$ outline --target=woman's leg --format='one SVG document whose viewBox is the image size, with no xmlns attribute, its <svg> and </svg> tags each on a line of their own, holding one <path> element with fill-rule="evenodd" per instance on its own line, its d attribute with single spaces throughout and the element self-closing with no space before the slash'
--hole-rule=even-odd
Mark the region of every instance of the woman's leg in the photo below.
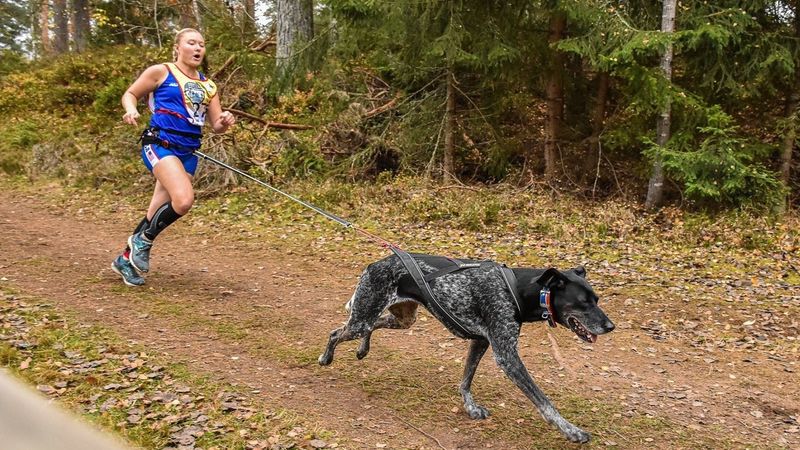
<svg viewBox="0 0 800 450">
<path fill-rule="evenodd" d="M 166 202 L 170 200 L 169 195 L 165 188 L 156 180 L 154 191 L 147 211 L 145 216 L 133 231 L 134 235 L 144 230 L 149 226 L 149 222 L 158 207 Z M 123 255 L 126 260 L 129 256 L 130 248 L 126 242 L 126 246 Z"/>
<path fill-rule="evenodd" d="M 152 170 L 157 182 L 147 215 L 150 224 L 140 233 L 133 235 L 129 238 L 129 245 L 131 249 L 130 259 L 135 268 L 141 272 L 149 272 L 149 251 L 153 241 L 158 235 L 162 231 L 189 211 L 194 201 L 194 191 L 191 183 L 192 177 L 187 173 L 181 160 L 176 157 L 169 156 L 161 159 Z"/>
<path fill-rule="evenodd" d="M 146 214 L 146 218 L 148 223 L 158 208 L 165 203 L 170 201 L 170 197 L 168 192 L 157 178 L 156 181 L 154 191 L 149 205 Z"/>
</svg>

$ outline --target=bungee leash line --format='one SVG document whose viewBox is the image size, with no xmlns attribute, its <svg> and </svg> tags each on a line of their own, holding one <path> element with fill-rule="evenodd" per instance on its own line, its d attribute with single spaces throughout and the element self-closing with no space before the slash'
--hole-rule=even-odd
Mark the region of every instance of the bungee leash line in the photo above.
<svg viewBox="0 0 800 450">
<path fill-rule="evenodd" d="M 383 238 L 359 228 L 352 223 L 342 218 L 328 212 L 320 208 L 272 186 L 265 182 L 241 170 L 196 150 L 194 153 L 200 157 L 217 165 L 240 175 L 265 187 L 331 220 L 338 223 L 346 228 L 350 228 L 360 233 L 370 239 L 379 242 L 382 246 L 390 248 L 399 248 L 398 246 Z"/>
</svg>

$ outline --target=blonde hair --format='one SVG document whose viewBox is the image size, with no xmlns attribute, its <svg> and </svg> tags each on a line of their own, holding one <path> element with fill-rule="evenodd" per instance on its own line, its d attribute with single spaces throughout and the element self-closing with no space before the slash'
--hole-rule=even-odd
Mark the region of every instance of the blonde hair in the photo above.
<svg viewBox="0 0 800 450">
<path fill-rule="evenodd" d="M 191 28 L 183 28 L 177 32 L 174 39 L 173 54 L 173 61 L 177 61 L 178 53 L 177 48 L 180 42 L 183 35 L 187 33 L 194 32 L 202 35 L 197 29 Z"/>
</svg>

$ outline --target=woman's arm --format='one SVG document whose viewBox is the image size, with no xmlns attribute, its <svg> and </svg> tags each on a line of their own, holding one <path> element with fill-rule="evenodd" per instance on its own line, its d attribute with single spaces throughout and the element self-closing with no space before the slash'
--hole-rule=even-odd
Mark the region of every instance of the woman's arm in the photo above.
<svg viewBox="0 0 800 450">
<path fill-rule="evenodd" d="M 152 92 L 166 79 L 167 73 L 167 68 L 162 64 L 158 64 L 147 68 L 129 87 L 123 95 L 121 99 L 122 105 L 126 112 L 123 116 L 123 122 L 133 125 L 137 125 L 136 119 L 140 116 L 137 108 L 137 104 L 140 99 Z"/>
<path fill-rule="evenodd" d="M 208 109 L 208 114 L 212 128 L 215 133 L 225 133 L 229 128 L 229 127 L 235 123 L 235 116 L 227 111 L 223 112 L 220 104 L 219 95 L 215 95 L 211 100 Z"/>
</svg>

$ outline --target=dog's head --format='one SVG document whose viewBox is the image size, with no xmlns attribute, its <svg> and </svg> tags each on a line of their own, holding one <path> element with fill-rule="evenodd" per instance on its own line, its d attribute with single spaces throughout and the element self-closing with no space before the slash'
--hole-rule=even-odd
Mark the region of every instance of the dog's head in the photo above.
<svg viewBox="0 0 800 450">
<path fill-rule="evenodd" d="M 599 335 L 611 332 L 615 327 L 598 305 L 598 297 L 585 279 L 586 273 L 584 267 L 578 267 L 572 270 L 562 272 L 554 268 L 548 269 L 534 281 L 537 285 L 549 288 L 551 292 L 551 300 L 556 321 L 571 330 L 583 340 L 589 343 L 594 343 Z"/>
</svg>

